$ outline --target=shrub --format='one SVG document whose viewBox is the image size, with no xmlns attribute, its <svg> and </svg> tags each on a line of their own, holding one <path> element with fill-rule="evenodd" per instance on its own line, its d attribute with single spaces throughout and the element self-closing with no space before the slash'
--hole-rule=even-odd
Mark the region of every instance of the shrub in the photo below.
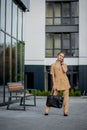
<svg viewBox="0 0 87 130">
<path fill-rule="evenodd" d="M 47 96 L 52 93 L 50 92 L 52 91 L 46 91 L 42 90 L 44 91 L 38 90 L 36 92 L 37 97 L 38 96 Z"/>
<path fill-rule="evenodd" d="M 69 96 L 75 96 L 74 93 L 74 89 L 70 89 Z"/>
<path fill-rule="evenodd" d="M 36 96 L 47 96 L 51 94 L 51 91 L 47 91 L 43 90 L 44 91 L 38 90 L 36 90 Z M 69 96 L 81 96 L 81 91 L 79 90 L 70 89 L 69 94 Z M 64 92 L 60 91 L 59 95 L 63 95 L 63 93 Z M 32 93 L 34 93 L 33 89 L 31 92 Z"/>
<path fill-rule="evenodd" d="M 82 91 L 78 90 L 71 89 L 69 93 L 69 96 L 81 96 L 81 92 Z"/>
<path fill-rule="evenodd" d="M 79 90 L 75 90 L 75 96 L 81 96 L 81 91 Z"/>
</svg>

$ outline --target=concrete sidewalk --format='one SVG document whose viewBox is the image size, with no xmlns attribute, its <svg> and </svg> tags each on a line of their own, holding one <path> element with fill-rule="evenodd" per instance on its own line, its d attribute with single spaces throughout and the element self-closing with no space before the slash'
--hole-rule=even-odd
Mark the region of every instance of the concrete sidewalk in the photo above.
<svg viewBox="0 0 87 130">
<path fill-rule="evenodd" d="M 26 111 L 10 110 L 6 110 L 6 106 L 2 107 L 0 107 L 0 130 L 34 130 L 76 130 L 87 130 L 87 98 L 79 97 L 70 97 L 69 106 L 69 115 L 68 117 L 64 117 L 63 114 L 63 109 L 51 108 L 51 110 L 48 116 L 44 116 L 45 106 L 46 101 L 46 97 L 37 97 L 37 106 L 35 107 L 29 107 L 29 105 L 26 109 Z M 16 103 L 15 105 L 17 105 Z"/>
</svg>

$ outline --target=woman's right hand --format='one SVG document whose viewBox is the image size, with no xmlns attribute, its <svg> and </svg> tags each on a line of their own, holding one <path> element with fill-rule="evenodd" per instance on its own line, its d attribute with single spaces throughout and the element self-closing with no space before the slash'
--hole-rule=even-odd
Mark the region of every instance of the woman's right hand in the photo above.
<svg viewBox="0 0 87 130">
<path fill-rule="evenodd" d="M 58 89 L 57 88 L 56 85 L 53 85 L 53 89 L 54 91 Z"/>
</svg>

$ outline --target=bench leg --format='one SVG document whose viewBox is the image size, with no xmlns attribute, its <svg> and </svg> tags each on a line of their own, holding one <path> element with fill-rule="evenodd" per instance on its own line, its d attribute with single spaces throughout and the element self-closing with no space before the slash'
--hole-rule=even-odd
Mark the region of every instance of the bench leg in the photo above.
<svg viewBox="0 0 87 130">
<path fill-rule="evenodd" d="M 20 103 L 20 107 L 22 105 L 23 101 L 23 97 L 21 97 Z"/>
<path fill-rule="evenodd" d="M 36 95 L 34 95 L 34 106 L 36 106 Z"/>
<path fill-rule="evenodd" d="M 9 97 L 8 100 L 7 110 L 8 110 L 11 102 L 11 97 Z"/>
<path fill-rule="evenodd" d="M 25 97 L 21 97 L 20 103 L 21 104 L 19 105 L 24 107 L 24 110 L 26 110 L 25 107 Z"/>
</svg>

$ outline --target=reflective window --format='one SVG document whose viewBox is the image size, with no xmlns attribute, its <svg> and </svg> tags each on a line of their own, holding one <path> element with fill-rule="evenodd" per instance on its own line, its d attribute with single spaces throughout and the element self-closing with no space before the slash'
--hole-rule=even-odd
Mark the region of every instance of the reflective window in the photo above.
<svg viewBox="0 0 87 130">
<path fill-rule="evenodd" d="M 7 34 L 6 37 L 6 42 L 5 55 L 5 83 L 9 82 L 10 80 L 10 54 L 11 40 L 11 36 L 10 38 Z"/>
<path fill-rule="evenodd" d="M 21 81 L 21 43 L 19 42 L 17 42 L 17 81 Z"/>
<path fill-rule="evenodd" d="M 17 35 L 17 6 L 14 2 L 13 4 L 13 15 L 12 18 L 13 18 L 12 22 L 13 20 L 12 25 L 12 34 L 16 39 Z"/>
<path fill-rule="evenodd" d="M 79 10 L 78 6 L 79 8 L 79 3 L 77 2 L 72 2 L 71 5 L 71 15 L 72 17 L 76 17 L 79 16 Z"/>
<path fill-rule="evenodd" d="M 79 54 L 79 38 L 78 33 L 71 33 L 71 45 L 72 55 L 74 56 L 78 56 Z"/>
<path fill-rule="evenodd" d="M 78 11 L 79 13 L 78 8 L 79 7 L 78 2 L 74 2 L 68 1 L 70 2 L 54 2 L 50 3 L 52 2 L 47 2 L 46 5 L 46 25 L 57 25 L 64 24 L 62 25 L 73 24 L 78 24 L 78 18 L 79 14 Z"/>
<path fill-rule="evenodd" d="M 24 81 L 24 58 L 25 48 L 25 44 L 23 43 L 21 43 L 21 51 L 22 55 L 21 53 L 22 57 L 21 55 L 22 60 L 21 58 L 22 63 L 21 66 L 22 67 L 21 72 L 21 80 Z"/>
<path fill-rule="evenodd" d="M 4 56 L 3 58 L 4 54 L 4 33 L 0 32 L 0 85 L 4 84 L 3 83 L 3 67 L 4 66 L 3 63 L 4 65 L 3 60 Z"/>
<path fill-rule="evenodd" d="M 63 44 L 62 42 L 63 49 L 67 51 L 67 49 L 70 49 L 70 35 L 68 34 L 63 34 L 62 38 L 63 36 Z"/>
<path fill-rule="evenodd" d="M 46 24 L 49 25 L 53 24 L 53 5 L 51 3 L 47 3 L 46 6 L 46 15 L 47 19 L 46 20 Z"/>
<path fill-rule="evenodd" d="M 61 7 L 59 3 L 57 3 L 55 4 L 54 13 L 54 23 L 55 25 L 60 24 L 61 24 L 61 17 L 60 19 L 61 15 Z"/>
<path fill-rule="evenodd" d="M 71 88 L 75 89 L 73 90 L 79 89 L 79 83 L 78 85 L 79 75 L 78 76 L 79 67 L 77 66 L 68 66 L 68 74 L 67 72 L 68 76 L 70 82 Z"/>
<path fill-rule="evenodd" d="M 78 54 L 79 50 L 78 35 L 78 33 L 67 33 L 63 34 L 65 33 L 61 34 L 51 34 L 47 33 L 46 36 L 46 57 L 56 57 L 58 52 L 62 51 L 62 49 L 65 53 L 67 57 L 73 57 L 71 56 L 78 57 L 79 53 Z"/>
<path fill-rule="evenodd" d="M 10 34 L 11 34 L 11 1 L 13 0 L 7 0 L 6 3 L 6 32 Z"/>
<path fill-rule="evenodd" d="M 17 81 L 16 72 L 17 67 L 16 66 L 17 62 L 16 64 L 17 61 L 16 60 L 17 55 L 16 57 L 16 51 L 17 41 L 14 39 L 12 39 L 12 80 L 13 82 Z"/>
<path fill-rule="evenodd" d="M 1 29 L 5 30 L 5 0 L 1 0 Z"/>
<path fill-rule="evenodd" d="M 72 15 L 71 22 L 73 24 L 78 24 L 79 22 L 78 15 L 79 17 L 79 7 L 78 2 L 72 2 L 71 5 L 71 17 Z"/>
<path fill-rule="evenodd" d="M 22 40 L 23 40 L 23 19 L 23 13 L 22 8 L 21 10 L 17 4 L 18 3 L 14 3 L 14 0 L 0 0 L 0 91 L 2 91 L 2 93 L 0 93 L 0 103 L 1 103 L 5 104 L 7 101 L 7 95 L 6 95 L 8 90 L 7 89 L 7 82 L 24 81 L 24 44 Z"/>
<path fill-rule="evenodd" d="M 3 101 L 3 90 L 4 92 L 3 81 L 4 83 L 3 77 L 4 63 L 3 64 L 4 51 L 4 33 L 0 32 L 0 103 L 4 102 Z"/>
<path fill-rule="evenodd" d="M 21 40 L 22 38 L 22 10 L 20 9 L 18 9 L 18 40 Z"/>
<path fill-rule="evenodd" d="M 46 34 L 46 55 L 48 56 L 52 56 L 53 54 L 53 35 L 49 34 Z"/>
<path fill-rule="evenodd" d="M 62 6 L 62 16 L 65 17 L 70 17 L 70 4 L 68 3 L 63 3 Z"/>
<path fill-rule="evenodd" d="M 55 34 L 54 39 L 54 56 L 56 57 L 58 53 L 61 49 L 61 35 L 59 34 Z"/>
</svg>

